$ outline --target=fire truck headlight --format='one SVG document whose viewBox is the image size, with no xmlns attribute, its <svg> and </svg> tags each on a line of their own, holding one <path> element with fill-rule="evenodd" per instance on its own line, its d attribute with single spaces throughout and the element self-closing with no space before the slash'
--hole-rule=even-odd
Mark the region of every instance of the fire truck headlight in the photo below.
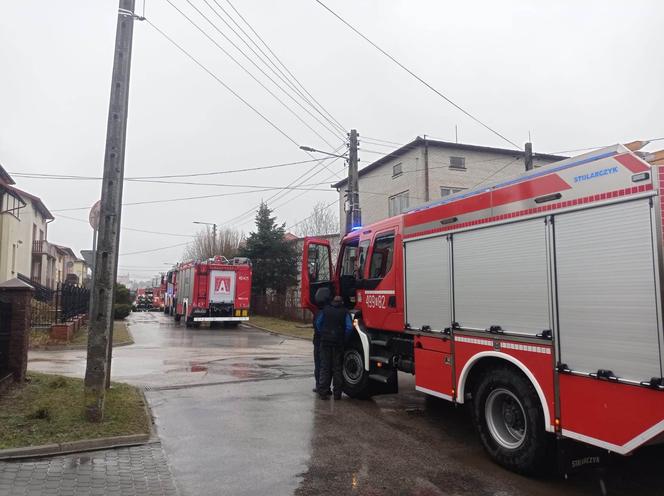
<svg viewBox="0 0 664 496">
<path fill-rule="evenodd" d="M 242 316 L 246 317 L 247 315 L 248 317 L 248 310 L 244 309 L 243 311 L 242 309 Z"/>
</svg>

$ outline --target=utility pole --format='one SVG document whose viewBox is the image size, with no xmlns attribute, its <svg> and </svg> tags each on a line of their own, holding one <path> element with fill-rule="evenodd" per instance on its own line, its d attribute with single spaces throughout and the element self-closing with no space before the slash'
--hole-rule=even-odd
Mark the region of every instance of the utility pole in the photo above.
<svg viewBox="0 0 664 496">
<path fill-rule="evenodd" d="M 213 257 L 216 256 L 216 242 L 217 228 L 217 224 L 215 223 L 213 223 L 213 240 L 212 244 L 213 252 Z"/>
<path fill-rule="evenodd" d="M 352 129 L 349 134 L 348 173 L 348 196 L 349 208 L 346 214 L 346 233 L 350 232 L 353 228 L 361 226 L 361 211 L 359 201 L 359 187 L 358 183 L 359 179 L 358 170 L 358 135 L 356 130 Z"/>
<path fill-rule="evenodd" d="M 525 169 L 527 171 L 529 171 L 533 169 L 532 142 L 529 142 L 525 143 L 525 151 L 524 155 Z"/>
<path fill-rule="evenodd" d="M 114 59 L 108 119 L 101 200 L 98 246 L 95 255 L 95 270 L 92 289 L 92 301 L 89 328 L 85 382 L 85 413 L 88 420 L 94 422 L 103 421 L 106 389 L 109 385 L 112 345 L 114 285 L 117 274 L 117 269 L 123 187 L 127 116 L 135 0 L 119 0 L 119 5 Z"/>
</svg>

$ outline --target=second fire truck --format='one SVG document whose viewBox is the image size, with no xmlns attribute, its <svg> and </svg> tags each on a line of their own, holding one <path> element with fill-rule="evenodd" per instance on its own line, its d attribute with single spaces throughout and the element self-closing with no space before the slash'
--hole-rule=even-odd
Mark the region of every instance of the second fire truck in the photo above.
<svg viewBox="0 0 664 496">
<path fill-rule="evenodd" d="M 302 302 L 313 311 L 317 310 L 316 294 L 323 286 L 342 296 L 354 316 L 354 335 L 345 352 L 343 366 L 346 393 L 353 398 L 398 391 L 397 370 L 414 374 L 416 390 L 458 404 L 468 404 L 485 450 L 495 461 L 513 470 L 532 474 L 545 467 L 552 445 L 565 446 L 568 439 L 596 449 L 591 456 L 572 457 L 572 467 L 596 462 L 607 452 L 625 455 L 646 444 L 664 442 L 664 326 L 662 317 L 664 264 L 662 230 L 664 173 L 624 146 L 617 145 L 535 169 L 516 179 L 455 195 L 371 225 L 360 227 L 343 238 L 335 270 L 331 264 L 329 242 L 316 238 L 305 239 L 302 272 Z"/>
<path fill-rule="evenodd" d="M 224 257 L 216 257 L 205 261 L 187 262 L 180 264 L 177 268 L 174 280 L 175 284 L 172 295 L 175 306 L 174 318 L 177 322 L 184 318 L 187 327 L 198 327 L 202 321 L 211 323 L 220 322 L 230 326 L 237 326 L 240 322 L 249 320 L 249 312 L 251 292 L 252 268 L 250 259 L 238 257 L 228 260 Z"/>
</svg>

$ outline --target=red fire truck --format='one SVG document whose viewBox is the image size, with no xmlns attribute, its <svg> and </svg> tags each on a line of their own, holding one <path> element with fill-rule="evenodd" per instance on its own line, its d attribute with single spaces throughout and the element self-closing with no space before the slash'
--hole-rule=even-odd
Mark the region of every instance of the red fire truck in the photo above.
<svg viewBox="0 0 664 496">
<path fill-rule="evenodd" d="M 224 257 L 216 257 L 207 261 L 195 262 L 187 262 L 179 265 L 177 269 L 177 295 L 175 320 L 180 321 L 184 316 L 186 327 L 199 326 L 201 322 L 222 322 L 230 326 L 237 326 L 239 322 L 249 320 L 249 311 L 251 290 L 252 268 L 250 259 L 238 257 L 228 260 Z"/>
<path fill-rule="evenodd" d="M 323 286 L 342 296 L 354 316 L 354 336 L 344 355 L 345 392 L 353 398 L 398 391 L 397 371 L 415 374 L 416 390 L 459 404 L 469 404 L 483 447 L 495 461 L 513 470 L 531 474 L 543 468 L 554 444 L 568 453 L 572 446 L 593 453 L 565 457 L 573 468 L 598 462 L 609 452 L 625 455 L 646 444 L 664 442 L 664 342 L 662 316 L 662 282 L 664 274 L 662 231 L 664 173 L 624 146 L 618 145 L 531 170 L 516 179 L 462 193 L 355 230 L 342 239 L 336 270 L 331 266 L 329 242 L 311 237 L 304 242 L 302 304 L 316 312 L 316 291 Z"/>
</svg>

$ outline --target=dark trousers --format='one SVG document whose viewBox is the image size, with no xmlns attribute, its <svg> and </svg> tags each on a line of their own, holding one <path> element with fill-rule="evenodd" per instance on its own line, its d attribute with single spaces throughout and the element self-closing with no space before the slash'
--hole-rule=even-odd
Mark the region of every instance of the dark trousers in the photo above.
<svg viewBox="0 0 664 496">
<path fill-rule="evenodd" d="M 320 381 L 318 390 L 322 395 L 328 391 L 334 377 L 334 393 L 341 393 L 343 386 L 343 375 L 342 371 L 343 363 L 343 346 L 334 344 L 322 343 L 320 351 Z"/>
<path fill-rule="evenodd" d="M 315 387 L 319 390 L 320 382 L 320 350 L 321 346 L 320 339 L 317 335 L 314 335 L 313 342 L 314 369 L 315 383 Z"/>
</svg>

